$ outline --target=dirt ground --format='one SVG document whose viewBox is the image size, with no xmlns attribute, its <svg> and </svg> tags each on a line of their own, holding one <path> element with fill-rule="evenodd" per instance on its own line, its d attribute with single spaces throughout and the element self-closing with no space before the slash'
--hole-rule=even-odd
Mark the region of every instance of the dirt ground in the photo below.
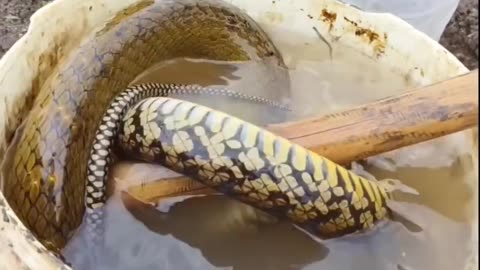
<svg viewBox="0 0 480 270">
<path fill-rule="evenodd" d="M 461 0 L 460 4 L 455 14 L 448 25 L 439 43 L 443 45 L 460 59 L 468 68 L 473 69 L 478 67 L 478 0 Z M 0 58 L 27 29 L 30 15 L 50 0 L 0 0 Z"/>
<path fill-rule="evenodd" d="M 450 51 L 469 68 L 473 69 L 478 67 L 479 42 L 478 39 L 478 7 L 479 5 L 478 0 L 462 0 L 453 17 L 450 21 L 440 41 L 440 43 Z"/>
</svg>

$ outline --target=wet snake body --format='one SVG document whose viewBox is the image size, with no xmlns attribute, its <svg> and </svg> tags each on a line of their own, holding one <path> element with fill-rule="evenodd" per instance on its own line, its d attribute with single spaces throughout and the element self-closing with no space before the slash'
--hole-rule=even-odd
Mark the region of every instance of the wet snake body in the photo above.
<svg viewBox="0 0 480 270">
<path fill-rule="evenodd" d="M 105 200 L 104 190 L 112 146 L 116 142 L 125 156 L 161 164 L 198 180 L 218 190 L 279 217 L 287 217 L 308 230 L 324 237 L 335 237 L 368 228 L 388 214 L 385 203 L 389 196 L 381 186 L 353 174 L 340 166 L 249 123 L 208 108 L 188 102 L 165 98 L 144 98 L 148 96 L 163 96 L 178 88 L 161 86 L 145 89 L 128 87 L 129 83 L 154 63 L 177 57 L 185 57 L 236 61 L 271 58 L 278 64 L 282 64 L 281 56 L 268 38 L 249 17 L 230 5 L 216 1 L 165 0 L 157 2 L 144 1 L 126 10 L 81 46 L 78 50 L 42 88 L 25 123 L 25 130 L 20 134 L 13 158 L 13 167 L 4 179 L 3 192 L 15 212 L 40 241 L 49 248 L 57 250 L 63 247 L 81 223 L 87 206 L 87 222 L 91 229 L 102 222 L 101 209 Z"/>
<path fill-rule="evenodd" d="M 149 89 L 130 88 L 117 97 L 105 114 L 96 135 L 91 154 L 87 186 L 87 227 L 92 237 L 90 242 L 101 245 L 103 230 L 103 205 L 105 201 L 106 174 L 110 161 L 110 155 L 114 145 L 119 147 L 118 151 L 123 157 L 159 164 L 197 180 L 217 191 L 281 218 L 287 218 L 311 233 L 324 239 L 341 236 L 371 228 L 388 215 L 387 200 L 391 198 L 389 193 L 380 185 L 357 175 L 321 156 L 257 126 L 216 110 L 186 101 L 164 97 L 147 97 L 158 96 L 158 89 L 154 87 Z"/>
<path fill-rule="evenodd" d="M 321 156 L 257 126 L 213 109 L 186 101 L 163 97 L 144 99 L 128 110 L 121 121 L 111 121 L 109 126 L 114 127 L 119 123 L 118 132 L 119 146 L 123 155 L 135 159 L 160 164 L 199 181 L 226 195 L 246 203 L 281 218 L 287 218 L 313 234 L 324 239 L 340 236 L 368 229 L 388 215 L 386 201 L 392 197 L 380 184 L 357 175 Z M 108 145 L 99 145 L 98 149 L 108 148 Z M 102 183 L 93 181 L 90 185 L 102 185 Z"/>
</svg>

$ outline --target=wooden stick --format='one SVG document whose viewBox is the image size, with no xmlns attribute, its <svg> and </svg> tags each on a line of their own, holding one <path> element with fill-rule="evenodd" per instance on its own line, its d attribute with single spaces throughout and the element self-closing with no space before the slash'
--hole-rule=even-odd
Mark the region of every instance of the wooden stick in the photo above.
<svg viewBox="0 0 480 270">
<path fill-rule="evenodd" d="M 267 129 L 338 163 L 343 164 L 410 145 L 422 142 L 473 127 L 478 124 L 478 69 L 465 74 L 439 83 L 404 92 L 399 95 L 363 105 L 359 107 L 341 112 L 325 115 L 312 119 L 270 126 Z M 155 181 L 148 183 L 142 188 L 131 188 L 126 191 L 134 197 L 144 202 L 151 203 L 159 199 L 178 195 L 178 190 L 184 190 L 186 195 L 215 194 L 215 191 L 207 187 L 202 188 L 199 184 L 186 177 L 170 178 L 172 189 L 158 188 L 160 184 Z M 159 181 L 167 181 L 166 178 Z"/>
<path fill-rule="evenodd" d="M 363 105 L 359 107 L 341 112 L 321 116 L 317 118 L 288 123 L 284 123 L 268 127 L 269 130 L 334 161 L 341 164 L 346 164 L 353 161 L 429 140 L 473 127 L 478 125 L 478 69 L 466 74 L 438 83 L 405 92 L 400 95 Z"/>
</svg>

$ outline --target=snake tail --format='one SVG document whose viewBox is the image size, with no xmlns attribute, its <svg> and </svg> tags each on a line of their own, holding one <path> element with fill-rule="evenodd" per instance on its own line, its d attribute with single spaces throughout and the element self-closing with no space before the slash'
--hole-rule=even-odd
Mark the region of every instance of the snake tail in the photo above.
<svg viewBox="0 0 480 270">
<path fill-rule="evenodd" d="M 261 128 L 224 113 L 190 102 L 164 97 L 144 99 L 127 111 L 119 127 L 118 142 L 120 154 L 127 158 L 160 164 L 179 173 L 186 175 L 226 195 L 255 207 L 280 218 L 286 218 L 315 235 L 323 239 L 337 237 L 372 228 L 376 222 L 390 215 L 386 202 L 393 197 L 378 183 L 359 176 L 319 155 Z"/>
</svg>

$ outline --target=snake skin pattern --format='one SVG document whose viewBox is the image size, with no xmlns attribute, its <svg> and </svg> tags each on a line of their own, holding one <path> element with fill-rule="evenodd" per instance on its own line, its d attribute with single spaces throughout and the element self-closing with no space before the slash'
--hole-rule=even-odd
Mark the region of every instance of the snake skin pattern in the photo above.
<svg viewBox="0 0 480 270">
<path fill-rule="evenodd" d="M 144 99 L 128 110 L 120 124 L 118 131 L 119 145 L 124 156 L 134 159 L 163 165 L 179 173 L 189 176 L 222 193 L 281 218 L 287 218 L 313 234 L 324 239 L 340 236 L 372 228 L 376 222 L 388 216 L 387 200 L 392 197 L 381 185 L 361 177 L 334 163 L 300 146 L 249 123 L 215 110 L 189 102 L 170 98 L 159 97 Z M 110 133 L 116 128 L 115 123 L 107 121 L 104 130 Z M 97 151 L 103 151 L 106 155 L 109 144 L 99 142 Z M 104 186 L 102 179 L 92 178 L 91 186 Z M 103 167 L 90 172 L 103 174 Z M 118 118 L 113 110 L 108 119 Z M 102 198 L 98 192 L 94 197 Z"/>
<path fill-rule="evenodd" d="M 64 246 L 83 221 L 85 210 L 85 194 L 87 174 L 87 165 L 96 130 L 102 119 L 104 113 L 112 100 L 143 72 L 153 65 L 162 61 L 182 57 L 223 61 L 242 61 L 271 59 L 272 63 L 283 66 L 283 60 L 271 41 L 255 22 L 239 9 L 222 1 L 206 0 L 201 1 L 187 0 L 144 0 L 124 10 L 82 44 L 50 77 L 41 89 L 33 104 L 32 109 L 22 125 L 26 128 L 17 134 L 16 147 L 12 151 L 12 168 L 8 169 L 2 183 L 2 191 L 15 213 L 42 244 L 56 252 Z"/>
<path fill-rule="evenodd" d="M 96 132 L 90 155 L 88 162 L 88 172 L 86 184 L 86 222 L 92 247 L 96 248 L 102 245 L 103 235 L 104 230 L 103 223 L 103 207 L 106 201 L 106 184 L 108 177 L 109 167 L 113 161 L 112 154 L 112 146 L 118 144 L 117 138 L 119 125 L 128 108 L 129 108 L 143 99 L 149 97 L 155 97 L 172 95 L 176 94 L 224 96 L 234 97 L 232 98 L 247 100 L 279 108 L 288 111 L 288 107 L 272 101 L 259 97 L 244 94 L 225 89 L 208 88 L 192 85 L 165 84 L 151 83 L 132 86 L 128 88 L 118 96 L 114 100 L 107 109 Z"/>
</svg>

